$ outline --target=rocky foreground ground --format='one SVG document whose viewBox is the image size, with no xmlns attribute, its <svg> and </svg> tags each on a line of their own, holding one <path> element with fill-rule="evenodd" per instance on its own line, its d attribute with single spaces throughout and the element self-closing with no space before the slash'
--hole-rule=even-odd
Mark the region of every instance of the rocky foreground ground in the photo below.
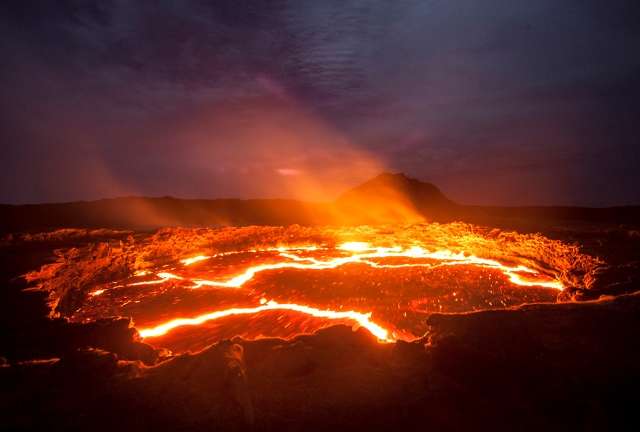
<svg viewBox="0 0 640 432">
<path fill-rule="evenodd" d="M 563 234 L 566 238 L 580 238 L 592 254 L 605 257 L 611 266 L 593 286 L 594 291 L 582 295 L 589 301 L 528 305 L 506 310 L 447 315 L 435 313 L 428 318 L 429 331 L 422 340 L 381 345 L 365 331 L 338 326 L 293 339 L 225 340 L 195 354 L 170 356 L 141 342 L 126 319 L 109 319 L 88 324 L 71 324 L 61 319 L 50 319 L 44 293 L 20 291 L 27 283 L 19 276 L 51 260 L 51 248 L 62 247 L 53 238 L 30 242 L 10 240 L 2 246 L 2 309 L 0 347 L 0 423 L 4 430 L 377 430 L 637 430 L 640 377 L 640 296 L 633 245 L 638 241 L 634 230 L 612 229 L 608 232 L 568 231 Z M 84 237 L 65 241 L 65 247 L 87 243 Z"/>
</svg>

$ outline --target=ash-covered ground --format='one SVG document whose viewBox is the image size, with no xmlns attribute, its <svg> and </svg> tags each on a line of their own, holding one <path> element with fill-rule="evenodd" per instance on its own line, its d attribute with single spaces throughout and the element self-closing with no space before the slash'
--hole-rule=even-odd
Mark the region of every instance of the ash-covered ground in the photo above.
<svg viewBox="0 0 640 432">
<path fill-rule="evenodd" d="M 522 234 L 461 224 L 405 227 L 401 230 L 360 228 L 356 239 L 381 242 L 405 236 L 414 240 L 419 229 L 425 245 L 458 247 L 505 262 L 515 258 L 565 282 L 566 289 L 527 305 L 527 298 L 494 308 L 485 306 L 441 313 L 425 306 L 414 338 L 381 344 L 365 327 L 354 330 L 349 322 L 324 325 L 298 336 L 286 333 L 286 338 L 259 338 L 218 334 L 196 350 L 142 340 L 128 317 L 75 316 L 87 303 L 91 290 L 157 265 L 168 265 L 198 249 L 215 247 L 219 251 L 270 244 L 295 232 L 295 239 L 327 244 L 354 239 L 339 229 L 329 232 L 313 228 L 228 228 L 220 230 L 169 229 L 149 233 L 85 229 L 6 235 L 2 244 L 0 415 L 5 430 L 216 430 L 297 430 L 358 429 L 461 430 L 476 429 L 513 430 L 635 430 L 640 376 L 640 347 L 636 335 L 640 318 L 640 232 L 635 226 L 606 223 L 566 223 L 546 226 L 541 234 Z M 336 275 L 316 273 L 313 285 L 322 286 Z M 377 278 L 358 267 L 350 269 L 370 283 Z M 266 278 L 269 285 L 293 276 L 278 273 Z M 465 233 L 451 246 L 451 232 Z M 232 328 L 242 335 L 243 324 Z M 204 336 L 196 331 L 189 338 Z"/>
</svg>

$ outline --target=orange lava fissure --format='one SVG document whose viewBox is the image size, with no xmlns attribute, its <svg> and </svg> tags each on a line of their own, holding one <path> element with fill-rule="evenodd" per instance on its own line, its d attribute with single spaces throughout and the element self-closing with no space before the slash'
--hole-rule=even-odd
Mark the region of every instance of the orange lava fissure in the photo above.
<svg viewBox="0 0 640 432">
<path fill-rule="evenodd" d="M 509 266 L 494 260 L 445 250 L 429 251 L 419 246 L 403 247 L 377 247 L 365 242 L 346 242 L 337 247 L 338 256 L 322 259 L 304 255 L 304 252 L 318 250 L 319 246 L 282 247 L 242 252 L 261 252 L 268 251 L 277 253 L 279 262 L 251 265 L 238 274 L 227 278 L 216 279 L 196 278 L 179 275 L 172 271 L 163 270 L 155 273 L 156 279 L 134 282 L 130 286 L 161 284 L 172 280 L 182 282 L 192 289 L 206 288 L 223 289 L 241 289 L 259 273 L 282 269 L 321 270 L 334 269 L 352 263 L 364 264 L 373 268 L 387 269 L 417 267 L 432 268 L 467 265 L 499 271 L 514 285 L 526 287 L 536 287 L 560 290 L 565 289 L 562 283 L 523 265 Z M 322 309 L 308 305 L 262 299 L 261 304 L 210 311 L 196 316 L 171 318 L 154 326 L 139 329 L 140 336 L 146 340 L 165 335 L 175 329 L 186 326 L 197 326 L 207 322 L 231 316 L 258 314 L 267 311 L 286 310 L 328 320 L 349 320 L 364 328 L 381 341 L 392 342 L 398 339 L 393 332 L 372 320 L 372 312 L 365 312 Z M 186 268 L 219 256 L 197 255 L 180 260 L 181 265 Z M 400 258 L 407 260 L 400 263 L 382 263 L 379 259 Z M 90 294 L 96 296 L 103 294 L 104 290 L 97 290 Z"/>
</svg>

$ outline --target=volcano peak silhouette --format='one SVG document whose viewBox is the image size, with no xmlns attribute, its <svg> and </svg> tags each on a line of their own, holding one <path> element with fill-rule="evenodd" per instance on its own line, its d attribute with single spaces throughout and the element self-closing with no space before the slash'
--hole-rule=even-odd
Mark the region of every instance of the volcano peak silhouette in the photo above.
<svg viewBox="0 0 640 432">
<path fill-rule="evenodd" d="M 435 185 L 409 177 L 402 173 L 389 173 L 385 172 L 362 184 L 342 194 L 335 203 L 341 210 L 343 214 L 355 216 L 368 222 L 388 221 L 393 222 L 414 222 L 442 217 L 457 205 L 446 197 Z"/>
<path fill-rule="evenodd" d="M 385 172 L 342 194 L 337 201 L 347 201 L 362 196 L 369 198 L 376 196 L 380 198 L 389 198 L 389 194 L 393 195 L 400 193 L 415 204 L 446 206 L 455 204 L 443 194 L 440 189 L 431 183 L 425 182 L 409 177 L 402 173 L 391 173 Z"/>
</svg>

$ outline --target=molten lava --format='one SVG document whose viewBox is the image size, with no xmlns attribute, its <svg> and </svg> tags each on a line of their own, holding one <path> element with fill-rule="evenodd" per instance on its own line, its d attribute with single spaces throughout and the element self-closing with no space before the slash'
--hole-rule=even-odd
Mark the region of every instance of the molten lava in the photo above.
<svg viewBox="0 0 640 432">
<path fill-rule="evenodd" d="M 152 328 L 139 330 L 139 334 L 144 338 L 149 338 L 163 335 L 177 327 L 189 325 L 198 325 L 208 321 L 217 319 L 233 315 L 254 314 L 271 310 L 288 310 L 298 312 L 316 317 L 331 319 L 347 319 L 356 321 L 359 325 L 365 328 L 380 340 L 391 342 L 388 331 L 380 326 L 370 321 L 371 313 L 365 314 L 352 311 L 338 311 L 322 310 L 307 306 L 295 304 L 280 304 L 274 301 L 270 301 L 260 306 L 249 308 L 233 308 L 212 312 L 192 318 L 177 318 Z"/>
<path fill-rule="evenodd" d="M 73 321 L 91 321 L 105 316 L 122 315 L 132 317 L 141 337 L 158 345 L 181 351 L 201 348 L 214 341 L 239 335 L 249 338 L 265 336 L 291 337 L 337 323 L 352 324 L 367 330 L 382 342 L 421 337 L 426 330 L 425 316 L 434 312 L 458 312 L 507 307 L 524 303 L 555 301 L 558 292 L 588 276 L 598 262 L 570 246 L 535 235 L 483 233 L 478 227 L 461 224 L 429 224 L 381 232 L 365 227 L 339 229 L 265 228 L 239 228 L 215 230 L 164 230 L 150 237 L 115 250 L 106 245 L 102 256 L 94 250 L 79 251 L 26 277 L 31 280 L 39 280 L 43 289 L 50 290 L 53 307 Z M 68 290 L 70 286 L 87 287 L 83 296 Z"/>
<path fill-rule="evenodd" d="M 563 290 L 562 283 L 537 274 L 535 270 L 522 266 L 506 266 L 494 260 L 480 258 L 446 250 L 430 252 L 418 246 L 403 249 L 402 247 L 374 247 L 365 242 L 345 242 L 336 249 L 347 253 L 347 255 L 324 260 L 296 255 L 293 251 L 314 251 L 319 249 L 314 245 L 292 248 L 281 247 L 268 250 L 277 251 L 283 262 L 250 266 L 238 275 L 225 280 L 190 279 L 164 271 L 155 274 L 160 279 L 133 283 L 131 285 L 162 283 L 171 280 L 187 280 L 193 284 L 191 288 L 211 287 L 228 288 L 241 288 L 259 273 L 271 270 L 285 269 L 318 270 L 332 269 L 351 263 L 360 263 L 379 268 L 423 267 L 432 268 L 439 266 L 470 265 L 499 270 L 515 285 L 544 287 Z M 264 305 L 244 308 L 231 308 L 209 312 L 192 318 L 175 318 L 151 328 L 140 329 L 139 333 L 145 339 L 164 335 L 177 327 L 199 325 L 209 321 L 234 315 L 256 314 L 264 311 L 275 310 L 288 310 L 332 320 L 353 320 L 383 341 L 393 341 L 394 337 L 389 335 L 389 331 L 370 320 L 371 313 L 366 314 L 352 311 L 344 311 L 321 310 L 310 306 L 290 303 L 280 304 L 273 300 Z M 374 259 L 389 258 L 427 259 L 439 261 L 435 264 L 430 262 L 392 264 L 381 264 Z M 210 256 L 198 255 L 180 260 L 185 267 L 213 258 Z M 531 278 L 527 279 L 522 274 L 528 274 Z"/>
<path fill-rule="evenodd" d="M 429 252 L 418 246 L 414 246 L 408 249 L 400 247 L 373 247 L 364 242 L 351 242 L 340 245 L 338 249 L 353 253 L 347 256 L 335 258 L 325 261 L 320 261 L 314 258 L 304 258 L 289 252 L 289 249 L 281 247 L 276 249 L 281 257 L 292 261 L 251 266 L 242 273 L 230 279 L 221 281 L 198 279 L 192 280 L 194 289 L 204 286 L 234 288 L 240 288 L 258 273 L 263 271 L 289 268 L 309 270 L 320 270 L 334 268 L 350 263 L 361 263 L 380 268 L 423 267 L 434 268 L 433 264 L 417 263 L 410 263 L 394 265 L 377 263 L 372 259 L 392 257 L 434 259 L 442 262 L 438 265 L 475 265 L 481 267 L 496 269 L 504 273 L 513 284 L 523 286 L 539 286 L 561 290 L 565 288 L 562 282 L 541 276 L 534 270 L 522 265 L 516 266 L 510 266 L 504 265 L 494 260 L 480 258 L 462 253 L 457 254 L 447 250 Z M 145 284 L 160 283 L 170 279 L 184 280 L 184 278 L 168 272 L 160 272 L 156 275 L 161 279 L 154 281 L 139 282 L 138 284 Z M 212 258 L 202 255 L 180 260 L 186 266 Z M 314 245 L 303 248 L 297 247 L 296 250 L 318 250 Z M 535 275 L 527 280 L 522 274 Z"/>
</svg>

